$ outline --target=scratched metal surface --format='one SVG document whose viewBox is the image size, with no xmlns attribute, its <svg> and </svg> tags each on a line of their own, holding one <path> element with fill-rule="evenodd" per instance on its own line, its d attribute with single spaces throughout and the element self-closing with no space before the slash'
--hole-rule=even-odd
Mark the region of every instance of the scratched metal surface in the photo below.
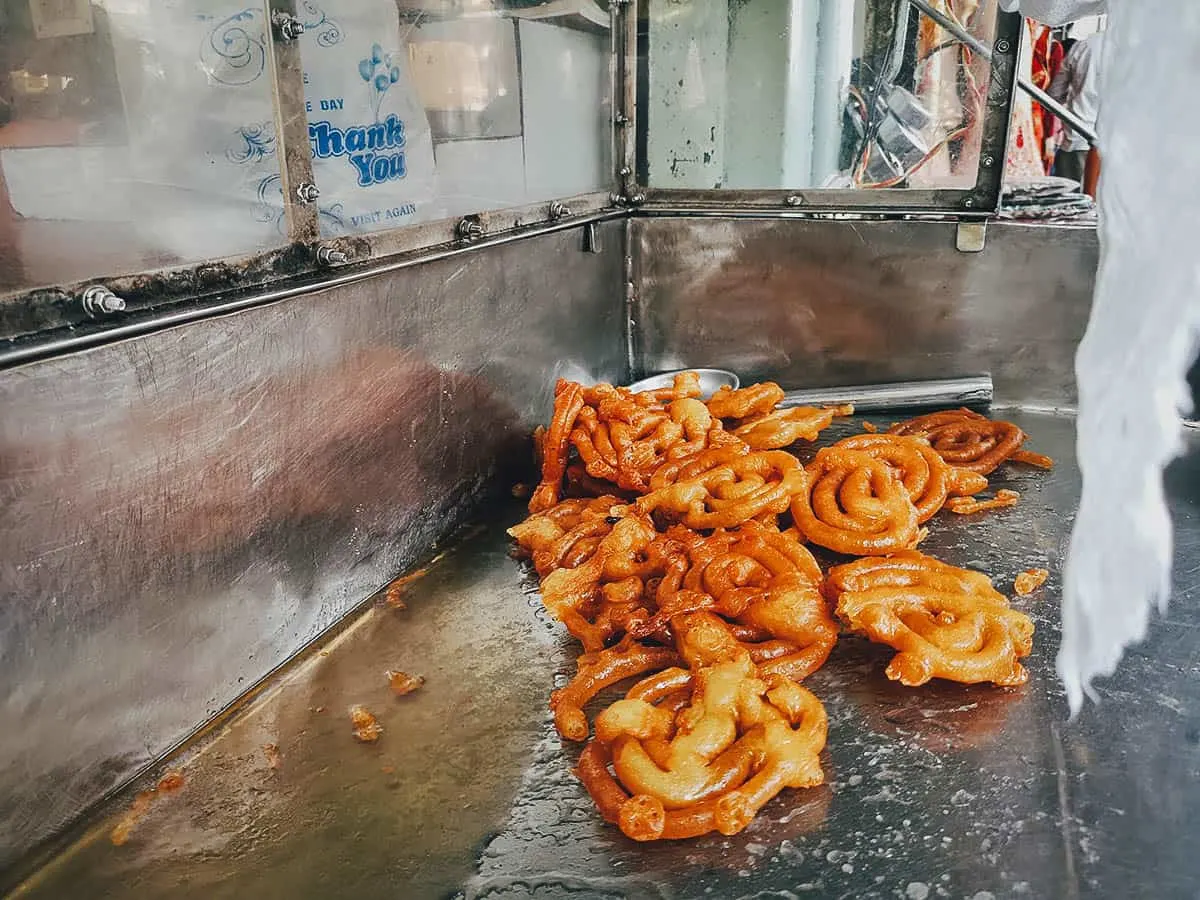
<svg viewBox="0 0 1200 900">
<path fill-rule="evenodd" d="M 910 691 L 887 682 L 881 672 L 888 653 L 847 638 L 811 682 L 831 716 L 825 787 L 776 798 L 744 834 L 673 844 L 637 845 L 600 821 L 570 770 L 577 751 L 554 736 L 544 704 L 554 681 L 570 672 L 575 650 L 539 609 L 533 580 L 508 554 L 503 528 L 522 514 L 511 504 L 405 588 L 406 611 L 376 605 L 335 644 L 290 672 L 283 684 L 180 763 L 188 781 L 182 791 L 155 804 L 124 847 L 111 846 L 108 818 L 18 894 L 25 898 L 427 897 L 854 898 L 1195 897 L 1200 887 L 1200 855 L 1195 853 L 1200 757 L 1200 647 L 1195 628 L 1200 612 L 1200 439 L 1190 434 L 1191 453 L 1167 477 L 1178 542 L 1176 589 L 1169 613 L 1101 689 L 1103 702 L 1069 723 L 1054 675 L 1062 553 L 1078 493 L 1072 419 L 1018 411 L 1011 416 L 1033 435 L 1032 446 L 1058 458 L 1052 473 L 1014 469 L 995 483 L 1022 491 L 1020 507 L 971 519 L 938 517 L 925 549 L 952 562 L 982 568 L 1003 588 L 1028 566 L 1045 565 L 1053 574 L 1044 589 L 1016 603 L 1033 615 L 1038 627 L 1029 685 L 1017 690 L 937 684 Z M 352 740 L 346 707 L 365 702 L 386 729 L 377 745 Z M 400 700 L 389 696 L 382 672 L 395 667 L 429 677 L 424 689 Z M 277 743 L 283 757 L 274 773 L 260 748 Z"/>
<path fill-rule="evenodd" d="M 634 369 L 650 372 L 693 366 L 719 366 L 737 371 L 745 382 L 770 378 L 789 388 L 930 378 L 991 372 L 998 396 L 1009 403 L 1072 408 L 1076 402 L 1073 360 L 1089 314 L 1099 250 L 1095 229 L 989 222 L 985 250 L 975 254 L 956 251 L 954 223 L 818 221 L 685 216 L 633 219 L 638 349 Z"/>
<path fill-rule="evenodd" d="M 583 253 L 581 230 L 574 229 L 407 269 L 394 274 L 0 373 L 0 889 L 14 860 L 161 754 L 397 574 L 413 565 L 484 500 L 516 453 L 524 464 L 530 427 L 548 415 L 555 376 L 624 378 L 626 371 L 621 283 L 621 223 L 601 224 L 603 254 Z"/>
</svg>

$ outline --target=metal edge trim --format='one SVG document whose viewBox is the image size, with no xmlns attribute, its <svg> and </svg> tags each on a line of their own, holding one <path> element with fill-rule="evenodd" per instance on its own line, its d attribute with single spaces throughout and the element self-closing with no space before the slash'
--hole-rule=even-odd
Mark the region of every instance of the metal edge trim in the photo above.
<svg viewBox="0 0 1200 900">
<path fill-rule="evenodd" d="M 229 314 L 289 299 L 305 293 L 315 293 L 349 285 L 418 265 L 596 223 L 628 217 L 627 210 L 611 210 L 486 236 L 470 243 L 445 244 L 440 247 L 397 254 L 394 258 L 368 261 L 335 275 L 309 272 L 298 274 L 287 283 L 264 291 L 252 289 L 216 296 L 207 302 L 181 309 L 169 307 L 146 311 L 143 318 L 114 325 L 98 325 L 95 332 L 62 336 L 62 329 L 26 336 L 0 350 L 0 370 L 69 353 L 85 350 L 181 325 Z M 194 298 L 182 298 L 181 303 L 194 302 Z"/>
</svg>

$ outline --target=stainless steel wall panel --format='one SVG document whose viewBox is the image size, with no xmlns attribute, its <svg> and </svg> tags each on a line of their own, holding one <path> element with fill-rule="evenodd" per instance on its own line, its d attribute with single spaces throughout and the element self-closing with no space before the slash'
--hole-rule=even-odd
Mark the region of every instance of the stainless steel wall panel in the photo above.
<svg viewBox="0 0 1200 900">
<path fill-rule="evenodd" d="M 635 368 L 640 375 L 685 366 L 716 366 L 736 370 L 744 382 L 770 378 L 789 388 L 942 377 L 990 371 L 999 401 L 1065 407 L 1075 405 L 1074 352 L 1087 323 L 1099 250 L 1093 229 L 995 223 L 988 226 L 986 249 L 976 254 L 955 250 L 955 224 L 938 222 L 759 219 L 685 216 L 634 219 L 633 240 L 637 283 Z"/>
<path fill-rule="evenodd" d="M 0 373 L 0 870 L 182 738 L 391 578 L 417 562 L 493 490 L 511 483 L 497 471 L 525 453 L 530 425 L 549 416 L 554 376 L 626 378 L 620 222 L 600 223 L 602 254 L 583 253 L 581 229 L 549 234 Z"/>
</svg>

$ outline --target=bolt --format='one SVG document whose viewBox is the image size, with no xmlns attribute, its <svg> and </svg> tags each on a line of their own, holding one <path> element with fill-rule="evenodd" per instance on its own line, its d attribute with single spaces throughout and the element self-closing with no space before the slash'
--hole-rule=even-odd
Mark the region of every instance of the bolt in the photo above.
<svg viewBox="0 0 1200 900">
<path fill-rule="evenodd" d="M 320 195 L 320 191 L 316 185 L 308 182 L 303 182 L 296 187 L 296 196 L 301 203 L 310 204 L 316 201 Z"/>
<path fill-rule="evenodd" d="M 470 240 L 484 235 L 484 228 L 481 222 L 477 218 L 471 217 L 465 217 L 460 221 L 456 227 L 456 233 L 459 238 L 463 240 Z"/>
<path fill-rule="evenodd" d="M 622 195 L 615 192 L 610 192 L 609 199 L 610 204 L 614 206 L 622 206 L 625 202 L 625 197 Z"/>
<path fill-rule="evenodd" d="M 553 201 L 549 207 L 549 218 L 552 220 L 557 220 L 571 214 L 570 210 L 565 204 L 560 201 Z"/>
<path fill-rule="evenodd" d="M 628 203 L 632 206 L 639 205 L 644 202 L 646 198 L 644 193 L 638 193 L 628 197 Z"/>
<path fill-rule="evenodd" d="M 963 202 L 963 206 L 969 209 L 974 207 L 975 203 L 974 199 L 970 198 L 966 198 Z"/>
<path fill-rule="evenodd" d="M 1006 39 L 1001 39 L 996 43 L 995 48 L 998 53 L 1008 53 L 1011 48 L 1010 42 Z"/>
<path fill-rule="evenodd" d="M 982 164 L 985 168 L 989 168 L 995 165 L 995 158 L 991 155 L 985 155 L 982 159 Z"/>
<path fill-rule="evenodd" d="M 804 198 L 800 195 L 789 195 L 785 201 L 786 205 L 793 207 L 798 207 L 804 204 Z"/>
<path fill-rule="evenodd" d="M 628 166 L 623 166 L 617 173 L 623 178 L 628 178 L 632 173 L 632 169 Z"/>
<path fill-rule="evenodd" d="M 299 38 L 304 32 L 304 25 L 299 19 L 283 11 L 276 11 L 272 16 L 271 21 L 280 40 L 285 41 L 293 41 Z"/>
<path fill-rule="evenodd" d="M 322 246 L 318 248 L 317 257 L 318 262 L 323 265 L 332 265 L 343 264 L 348 262 L 349 257 L 344 251 L 328 246 Z"/>
<path fill-rule="evenodd" d="M 626 127 L 629 123 L 628 117 L 621 113 L 618 113 L 614 118 L 614 124 L 618 127 Z"/>
<path fill-rule="evenodd" d="M 103 285 L 93 285 L 86 288 L 82 296 L 82 304 L 86 313 L 92 317 L 120 312 L 126 310 L 126 302 Z"/>
</svg>

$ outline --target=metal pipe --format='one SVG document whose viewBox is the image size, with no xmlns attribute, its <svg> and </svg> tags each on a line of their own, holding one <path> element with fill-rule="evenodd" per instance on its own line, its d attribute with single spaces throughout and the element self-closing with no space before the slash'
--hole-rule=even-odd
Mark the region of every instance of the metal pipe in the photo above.
<svg viewBox="0 0 1200 900">
<path fill-rule="evenodd" d="M 1018 75 L 1017 85 L 1036 101 L 1062 120 L 1066 125 L 1086 139 L 1094 146 L 1098 142 L 1095 131 L 1064 106 L 1025 78 Z M 926 0 L 907 0 L 914 6 L 959 40 L 968 45 L 990 62 L 992 58 L 992 48 L 965 30 L 956 22 L 934 7 Z"/>
<path fill-rule="evenodd" d="M 899 382 L 871 385 L 846 386 L 788 391 L 779 407 L 853 404 L 857 413 L 898 409 L 991 404 L 994 393 L 991 375 L 978 375 L 946 379 Z"/>
</svg>

